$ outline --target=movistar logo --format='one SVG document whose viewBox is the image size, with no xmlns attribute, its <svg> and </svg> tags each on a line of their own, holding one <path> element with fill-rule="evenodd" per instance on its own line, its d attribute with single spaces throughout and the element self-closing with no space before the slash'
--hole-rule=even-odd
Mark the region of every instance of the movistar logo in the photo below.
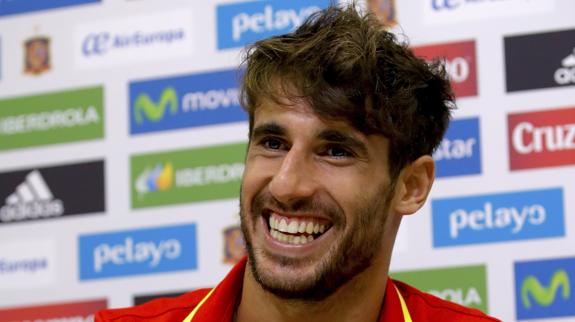
<svg viewBox="0 0 575 322">
<path fill-rule="evenodd" d="M 549 286 L 547 287 L 542 286 L 537 278 L 531 275 L 525 278 L 522 284 L 521 291 L 521 295 L 522 303 L 525 308 L 531 308 L 532 304 L 529 297 L 530 294 L 535 301 L 535 302 L 541 306 L 550 306 L 555 300 L 556 294 L 559 287 L 562 287 L 561 297 L 565 300 L 569 299 L 570 295 L 570 283 L 569 278 L 565 270 L 557 270 L 553 275 Z"/>
<path fill-rule="evenodd" d="M 162 92 L 158 103 L 154 103 L 152 99 L 146 94 L 140 94 L 136 99 L 134 103 L 134 118 L 139 125 L 143 122 L 143 118 L 142 113 L 148 120 L 156 122 L 162 119 L 167 109 L 169 108 L 171 116 L 177 113 L 179 108 L 178 105 L 178 99 L 176 91 L 173 87 L 166 87 Z"/>
</svg>

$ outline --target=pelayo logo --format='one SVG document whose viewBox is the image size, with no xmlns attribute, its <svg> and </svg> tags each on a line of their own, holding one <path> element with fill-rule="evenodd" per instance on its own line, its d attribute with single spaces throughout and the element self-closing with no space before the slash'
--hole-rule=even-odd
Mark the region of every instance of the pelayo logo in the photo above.
<svg viewBox="0 0 575 322">
<path fill-rule="evenodd" d="M 239 193 L 239 188 L 244 168 L 245 143 L 176 151 L 134 156 L 131 159 L 132 208 L 138 208 L 174 204 L 231 198 L 237 197 Z"/>
<path fill-rule="evenodd" d="M 446 133 L 442 141 L 434 153 L 433 157 L 436 163 L 436 176 L 440 177 L 477 174 L 481 174 L 481 148 L 479 130 L 479 118 L 466 119 L 452 120 Z"/>
<path fill-rule="evenodd" d="M 94 316 L 96 312 L 107 308 L 107 299 L 99 299 L 97 300 L 92 300 L 79 302 L 59 303 L 14 308 L 0 309 L 0 321 L 21 322 L 90 322 L 94 321 Z"/>
<path fill-rule="evenodd" d="M 462 97 L 477 96 L 478 91 L 477 86 L 477 78 L 476 55 L 475 40 L 470 41 L 466 41 L 449 43 L 414 47 L 413 50 L 415 54 L 425 59 L 445 59 L 446 69 L 449 75 L 452 87 L 457 97 Z"/>
<path fill-rule="evenodd" d="M 506 80 L 507 92 L 526 90 L 570 86 L 575 85 L 575 29 L 533 34 L 512 36 L 504 37 Z M 546 50 L 536 53 L 531 49 L 536 48 L 544 48 Z"/>
<path fill-rule="evenodd" d="M 575 282 L 575 258 L 542 260 L 518 262 L 514 264 L 515 272 L 515 285 L 517 320 L 571 316 L 575 316 L 575 295 L 572 290 Z"/>
<path fill-rule="evenodd" d="M 104 161 L 99 161 L 81 163 L 29 169 L 4 173 L 0 173 L 0 200 L 5 201 L 0 206 L 0 225 L 21 222 L 65 217 L 105 211 L 104 188 Z"/>
<path fill-rule="evenodd" d="M 27 147 L 96 139 L 102 138 L 104 134 L 103 126 L 104 122 L 103 99 L 103 92 L 102 87 L 95 87 L 31 96 L 0 100 L 0 151 Z"/>
<path fill-rule="evenodd" d="M 432 200 L 433 243 L 434 247 L 441 247 L 472 244 L 565 236 L 565 229 L 563 203 L 563 192 L 561 188 L 546 189 L 506 193 Z"/>
<path fill-rule="evenodd" d="M 267 1 L 254 1 L 239 3 L 218 5 L 217 9 L 218 49 L 223 49 L 239 47 L 249 44 L 261 39 L 280 34 L 292 31 L 301 25 L 305 19 L 314 13 L 328 6 L 329 0 L 295 0 L 291 1 L 273 0 Z"/>
<path fill-rule="evenodd" d="M 222 71 L 159 79 L 134 82 L 130 83 L 130 128 L 132 134 L 137 134 L 150 132 L 242 121 L 247 119 L 246 113 L 242 109 L 239 102 L 238 71 L 234 69 Z"/>
<path fill-rule="evenodd" d="M 400 272 L 392 272 L 390 277 L 405 282 L 423 291 L 434 295 L 446 300 L 451 301 L 469 307 L 478 309 L 486 313 L 488 312 L 488 302 L 486 280 L 486 269 L 482 264 L 477 266 L 454 267 Z"/>
<path fill-rule="evenodd" d="M 80 280 L 85 280 L 134 275 L 197 269 L 196 225 L 192 224 L 183 225 L 96 234 L 83 235 L 79 237 L 80 259 L 79 265 L 80 273 Z"/>
<path fill-rule="evenodd" d="M 551 110 L 512 114 L 508 115 L 508 133 L 510 168 L 513 170 L 557 166 L 575 164 L 575 108 Z"/>
</svg>

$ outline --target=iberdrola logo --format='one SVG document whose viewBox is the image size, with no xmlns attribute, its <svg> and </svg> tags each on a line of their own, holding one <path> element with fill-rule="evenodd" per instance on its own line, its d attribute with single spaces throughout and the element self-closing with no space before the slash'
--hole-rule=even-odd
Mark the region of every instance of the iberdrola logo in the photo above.
<svg viewBox="0 0 575 322">
<path fill-rule="evenodd" d="M 521 297 L 523 306 L 528 309 L 532 307 L 529 295 L 531 295 L 537 304 L 541 306 L 550 306 L 555 300 L 556 295 L 559 288 L 562 287 L 561 297 L 565 300 L 569 299 L 570 295 L 570 283 L 568 275 L 565 270 L 557 270 L 551 277 L 550 285 L 547 287 L 542 286 L 538 279 L 531 275 L 528 276 L 523 280 L 521 290 Z"/>
<path fill-rule="evenodd" d="M 174 169 L 172 164 L 168 162 L 169 163 L 163 164 L 159 163 L 154 167 L 147 167 L 138 177 L 135 184 L 135 188 L 138 193 L 138 195 L 141 199 L 145 194 L 152 192 L 161 191 L 167 191 L 172 187 L 174 179 Z"/>
<path fill-rule="evenodd" d="M 175 115 L 178 111 L 178 99 L 176 91 L 173 87 L 166 87 L 162 92 L 158 103 L 155 103 L 147 94 L 143 94 L 138 95 L 134 102 L 134 110 L 133 108 L 134 118 L 138 124 L 142 124 L 144 122 L 142 113 L 144 114 L 146 119 L 155 122 L 159 121 L 163 118 L 166 111 L 168 108 L 171 115 Z"/>
</svg>

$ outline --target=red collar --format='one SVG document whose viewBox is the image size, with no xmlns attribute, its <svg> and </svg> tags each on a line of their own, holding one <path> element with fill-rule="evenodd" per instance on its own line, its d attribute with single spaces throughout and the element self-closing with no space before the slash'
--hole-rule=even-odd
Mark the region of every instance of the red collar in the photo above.
<svg viewBox="0 0 575 322">
<path fill-rule="evenodd" d="M 240 300 L 243 284 L 244 273 L 246 268 L 247 259 L 245 257 L 237 263 L 220 284 L 213 289 L 198 305 L 190 314 L 185 321 L 189 321 L 190 316 L 194 313 L 192 322 L 231 322 L 236 307 Z M 402 310 L 402 306 L 399 293 L 392 280 L 388 278 L 386 285 L 385 297 L 382 305 L 379 322 L 390 321 L 406 321 Z"/>
</svg>

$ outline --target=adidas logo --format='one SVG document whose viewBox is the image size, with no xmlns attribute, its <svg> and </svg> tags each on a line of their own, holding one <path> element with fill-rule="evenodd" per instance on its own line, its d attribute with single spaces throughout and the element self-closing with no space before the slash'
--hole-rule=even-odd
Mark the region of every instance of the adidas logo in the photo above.
<svg viewBox="0 0 575 322">
<path fill-rule="evenodd" d="M 54 198 L 51 191 L 38 170 L 34 170 L 26 176 L 25 181 L 17 186 L 14 192 L 6 198 L 5 205 L 0 208 L 0 222 L 14 222 L 35 219 L 61 216 L 64 212 L 64 206 L 62 201 Z"/>
<path fill-rule="evenodd" d="M 571 83 L 575 83 L 575 47 L 573 53 L 569 55 L 562 60 L 562 68 L 557 69 L 554 76 L 556 82 L 561 85 L 565 85 Z"/>
</svg>

